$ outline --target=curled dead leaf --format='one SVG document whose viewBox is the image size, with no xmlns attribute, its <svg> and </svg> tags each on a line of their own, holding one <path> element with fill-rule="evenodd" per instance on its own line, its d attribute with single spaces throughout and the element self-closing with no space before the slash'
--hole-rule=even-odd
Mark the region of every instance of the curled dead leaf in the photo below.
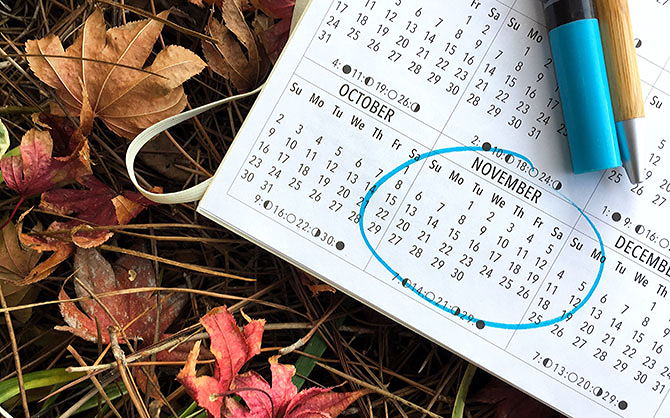
<svg viewBox="0 0 670 418">
<path fill-rule="evenodd" d="M 23 286 L 31 284 L 47 278 L 55 269 L 58 265 L 70 257 L 74 249 L 74 245 L 72 244 L 50 236 L 43 236 L 33 235 L 42 231 L 40 224 L 34 228 L 28 233 L 23 233 L 23 221 L 30 211 L 30 209 L 20 216 L 17 224 L 17 228 L 19 235 L 19 239 L 22 245 L 31 249 L 39 253 L 48 252 L 52 253 L 47 259 L 41 262 L 32 269 L 18 284 Z"/>
<path fill-rule="evenodd" d="M 30 211 L 22 214 L 18 222 L 19 238 L 22 244 L 40 253 L 51 252 L 50 256 L 33 268 L 19 284 L 25 285 L 42 280 L 49 276 L 59 264 L 68 259 L 76 247 L 89 248 L 100 246 L 114 235 L 109 229 L 96 227 L 126 224 L 153 203 L 142 197 L 139 193 L 127 191 L 119 194 L 92 176 L 86 176 L 79 181 L 86 189 L 55 189 L 42 194 L 40 208 L 62 215 L 73 216 L 78 219 L 53 222 L 44 232 L 38 227 L 27 233 L 22 232 L 23 219 Z"/>
<path fill-rule="evenodd" d="M 322 293 L 333 293 L 333 294 L 337 292 L 337 290 L 331 286 L 326 284 L 320 284 L 316 285 L 312 285 L 311 284 L 310 289 L 312 293 L 312 296 L 317 296 Z"/>
<path fill-rule="evenodd" d="M 203 52 L 212 70 L 229 80 L 238 91 L 249 91 L 258 85 L 267 73 L 269 68 L 269 62 L 256 36 L 245 20 L 240 4 L 236 1 L 222 1 L 220 7 L 222 22 L 211 16 L 207 26 L 207 31 L 217 42 L 203 42 Z"/>
<path fill-rule="evenodd" d="M 32 250 L 23 248 L 20 244 L 18 238 L 18 233 L 14 224 L 9 221 L 4 227 L 0 233 L 0 286 L 5 297 L 7 305 L 11 307 L 29 303 L 36 297 L 39 290 L 35 287 L 18 285 L 30 272 L 39 260 L 40 254 Z M 31 309 L 25 309 L 12 314 L 20 321 L 24 322 L 30 317 Z"/>
</svg>

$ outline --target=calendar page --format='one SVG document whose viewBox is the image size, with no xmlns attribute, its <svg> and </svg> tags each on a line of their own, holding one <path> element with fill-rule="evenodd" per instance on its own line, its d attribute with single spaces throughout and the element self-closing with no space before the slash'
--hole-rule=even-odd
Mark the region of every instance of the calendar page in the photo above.
<svg viewBox="0 0 670 418">
<path fill-rule="evenodd" d="M 645 182 L 632 188 L 621 168 L 579 176 L 572 175 L 564 122 L 539 0 L 320 0 L 311 3 L 199 207 L 200 212 L 561 411 L 574 416 L 668 416 L 670 384 L 670 211 L 670 95 L 670 2 L 663 0 L 631 0 L 637 47 L 646 97 L 648 126 Z"/>
</svg>

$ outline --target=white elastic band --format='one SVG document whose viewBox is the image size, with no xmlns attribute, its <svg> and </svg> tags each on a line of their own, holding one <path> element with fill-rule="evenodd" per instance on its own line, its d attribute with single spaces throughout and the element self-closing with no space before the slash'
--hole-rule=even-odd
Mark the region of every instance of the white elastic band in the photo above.
<svg viewBox="0 0 670 418">
<path fill-rule="evenodd" d="M 235 100 L 245 98 L 258 93 L 262 90 L 263 84 L 260 87 L 250 92 L 229 97 L 210 103 L 163 120 L 142 131 L 129 145 L 126 155 L 126 166 L 131 181 L 141 194 L 148 199 L 157 203 L 164 204 L 173 204 L 193 202 L 200 199 L 204 194 L 212 179 L 206 180 L 188 189 L 176 192 L 163 194 L 150 192 L 139 185 L 134 169 L 134 162 L 137 155 L 145 144 L 153 139 L 162 132 L 182 122 L 218 106 L 222 105 Z"/>
</svg>

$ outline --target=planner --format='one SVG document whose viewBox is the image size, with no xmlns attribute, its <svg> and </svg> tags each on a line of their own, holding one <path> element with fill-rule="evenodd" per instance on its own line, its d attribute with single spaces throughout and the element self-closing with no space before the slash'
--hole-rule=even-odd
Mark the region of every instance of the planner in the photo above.
<svg viewBox="0 0 670 418">
<path fill-rule="evenodd" d="M 310 4 L 197 209 L 199 212 L 566 414 L 574 416 L 670 416 L 670 226 L 670 109 L 670 2 L 666 0 L 636 0 L 631 2 L 637 49 L 645 93 L 647 122 L 645 182 L 633 188 L 622 169 L 573 176 L 565 128 L 540 1 L 530 0 L 318 0 Z"/>
</svg>

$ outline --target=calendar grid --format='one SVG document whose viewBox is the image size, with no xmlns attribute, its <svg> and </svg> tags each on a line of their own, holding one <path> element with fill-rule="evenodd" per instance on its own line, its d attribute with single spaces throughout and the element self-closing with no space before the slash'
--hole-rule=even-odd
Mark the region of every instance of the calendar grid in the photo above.
<svg viewBox="0 0 670 418">
<path fill-rule="evenodd" d="M 537 296 L 542 288 L 552 270 L 554 265 L 560 258 L 569 241 L 566 239 L 554 260 L 553 261 L 550 268 L 544 276 L 533 297 L 529 303 L 521 318 L 518 322 L 520 325 L 523 321 L 523 318 L 527 317 L 528 312 L 535 301 Z M 572 226 L 568 235 L 570 238 L 576 232 L 581 232 L 576 230 L 577 226 L 584 216 L 580 215 Z M 605 177 L 603 173 L 597 186 L 592 191 L 585 207 L 590 203 L 598 188 L 598 185 L 602 182 Z M 506 346 L 506 350 L 512 342 L 518 331 L 519 330 L 514 330 Z M 598 242 L 592 236 L 585 234 L 584 235 L 590 238 L 595 242 Z"/>
<path fill-rule="evenodd" d="M 465 330 L 467 347 L 480 346 L 477 356 L 462 347 L 455 350 L 496 374 L 500 367 L 480 356 L 483 352 L 508 365 L 518 361 L 539 373 L 525 372 L 562 395 L 554 405 L 574 414 L 574 405 L 613 416 L 632 416 L 643 411 L 662 415 L 670 386 L 670 363 L 662 350 L 663 336 L 670 336 L 670 310 L 664 300 L 669 275 L 659 261 L 641 261 L 640 253 L 667 258 L 670 234 L 658 220 L 665 203 L 665 141 L 650 138 L 651 174 L 644 191 L 629 187 L 619 168 L 600 175 L 571 176 L 565 159 L 547 157 L 565 154 L 565 134 L 546 38 L 536 2 L 490 0 L 455 4 L 445 15 L 439 2 L 388 4 L 367 0 L 334 0 L 327 3 L 312 3 L 308 35 L 294 39 L 276 69 L 282 76 L 273 78 L 237 140 L 200 211 L 261 243 L 266 248 L 384 310 L 425 335 L 437 335 L 446 346 L 443 330 Z M 654 55 L 655 42 L 644 37 L 640 51 L 651 88 L 647 97 L 652 121 L 665 109 L 667 78 L 668 54 Z M 596 294 L 589 291 L 598 267 L 599 241 L 582 217 L 561 194 L 575 200 L 601 233 L 608 263 Z M 361 220 L 360 204 L 373 184 L 400 163 L 418 161 L 394 176 L 366 206 L 367 215 Z M 422 306 L 419 321 L 377 299 L 387 292 Z M 424 153 L 459 145 L 487 148 L 490 143 L 495 151 L 419 158 Z M 359 234 L 364 233 L 371 249 L 410 282 L 401 286 L 362 244 Z M 594 296 L 568 321 L 551 322 L 588 294 Z M 496 146 L 530 156 L 534 173 L 522 159 L 508 160 L 495 153 Z M 233 212 L 217 210 L 216 190 L 224 191 Z M 525 387 L 532 395 L 552 397 L 541 385 Z M 525 381 L 508 372 L 499 374 L 523 388 Z M 495 329 L 503 321 L 509 321 L 510 331 Z M 362 290 L 343 284 L 353 277 Z M 458 308 L 468 312 L 455 316 L 447 310 Z M 554 325 L 533 328 L 543 320 Z M 641 204 L 652 213 L 636 210 Z"/>
<path fill-rule="evenodd" d="M 403 113 L 407 116 L 421 123 L 428 128 L 438 133 L 438 138 L 433 144 L 432 148 L 428 147 L 427 150 L 434 150 L 441 137 L 447 138 L 460 146 L 467 146 L 469 145 L 445 133 L 446 127 L 449 123 L 451 118 L 443 125 L 442 131 L 435 127 L 422 121 L 400 108 L 388 102 L 383 98 L 371 93 L 370 96 L 392 107 L 397 111 Z M 399 133 L 422 147 L 426 146 L 413 139 L 412 136 L 399 131 L 387 123 L 378 119 L 377 123 Z M 559 193 L 556 193 L 556 190 L 538 182 L 534 182 L 533 185 L 539 188 L 544 192 L 552 194 L 555 197 L 563 199 Z M 319 86 L 307 79 L 297 74 L 294 74 L 315 87 L 342 103 L 351 107 L 348 103 L 331 93 L 321 89 Z M 310 61 L 324 70 L 341 79 L 345 80 L 341 75 L 315 61 L 308 56 L 305 56 L 304 59 Z M 496 161 L 485 154 L 482 156 L 492 163 Z M 437 156 L 457 164 L 451 159 L 444 155 Z M 559 219 L 554 217 L 548 213 L 544 213 L 560 222 L 563 222 Z M 450 115 L 452 115 L 457 109 L 455 107 Z"/>
<path fill-rule="evenodd" d="M 513 6 L 517 3 L 518 0 L 514 0 L 512 7 L 506 5 L 509 9 L 507 13 L 501 23 L 493 38 L 489 44 L 480 61 L 474 72 L 475 74 L 479 72 L 483 63 L 491 48 L 497 39 L 504 26 L 504 23 L 507 19 L 513 10 Z M 462 100 L 466 93 L 460 96 L 454 108 L 444 124 L 440 132 L 443 134 L 445 134 L 446 129 L 453 116 L 456 112 Z M 464 91 L 467 91 L 472 84 L 475 79 L 474 75 L 470 80 L 465 86 Z M 435 149 L 440 138 L 431 146 L 431 150 Z"/>
</svg>

